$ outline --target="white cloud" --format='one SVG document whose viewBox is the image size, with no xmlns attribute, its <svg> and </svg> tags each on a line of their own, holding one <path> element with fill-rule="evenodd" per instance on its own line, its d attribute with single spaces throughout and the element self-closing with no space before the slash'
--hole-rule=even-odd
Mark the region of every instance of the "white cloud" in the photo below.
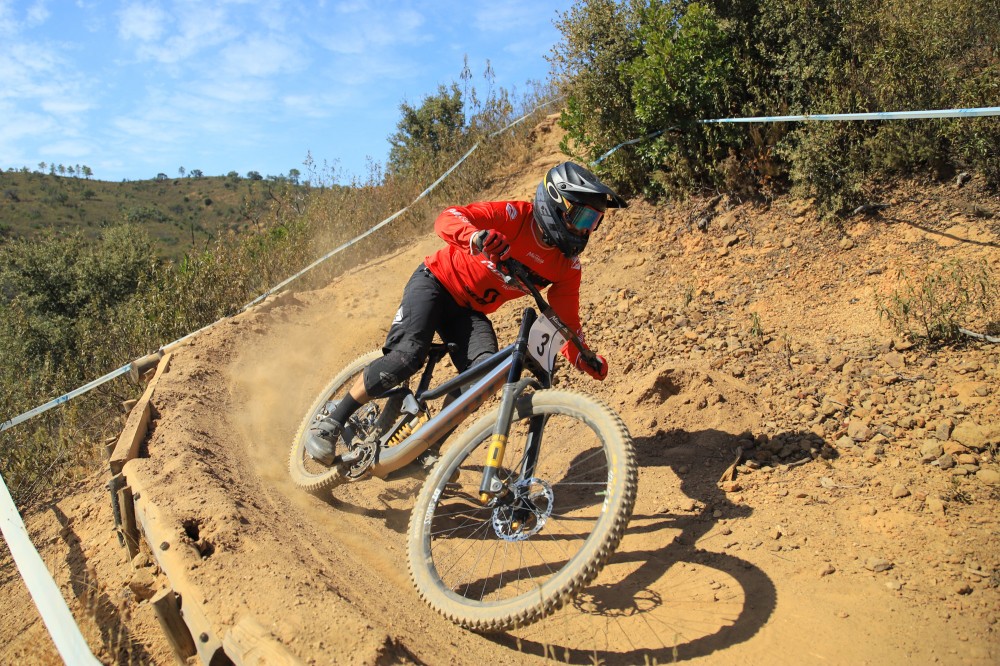
<svg viewBox="0 0 1000 666">
<path fill-rule="evenodd" d="M 503 3 L 492 3 L 487 7 L 480 7 L 475 14 L 473 24 L 476 30 L 488 33 L 505 32 L 523 28 L 533 27 L 537 25 L 537 16 L 540 10 L 536 4 L 520 1 L 510 1 Z"/>
<path fill-rule="evenodd" d="M 18 30 L 18 25 L 11 8 L 11 0 L 0 0 L 0 35 L 14 35 Z"/>
<path fill-rule="evenodd" d="M 49 18 L 50 14 L 46 6 L 46 2 L 43 0 L 39 0 L 29 8 L 27 14 L 27 23 L 29 27 L 35 27 L 42 24 Z"/>
<path fill-rule="evenodd" d="M 231 44 L 223 48 L 221 55 L 228 75 L 263 77 L 286 71 L 296 70 L 301 62 L 298 48 L 283 39 L 272 36 L 252 35 L 241 42 Z"/>
<path fill-rule="evenodd" d="M 40 101 L 41 108 L 47 112 L 57 116 L 75 116 L 83 113 L 93 108 L 93 103 L 87 100 L 76 98 L 59 96 L 53 97 Z"/>
<path fill-rule="evenodd" d="M 159 6 L 153 4 L 133 3 L 125 7 L 119 14 L 119 35 L 126 40 L 136 39 L 142 42 L 151 42 L 159 39 L 167 29 L 169 17 Z"/>
<path fill-rule="evenodd" d="M 3 152 L 11 151 L 8 144 L 27 138 L 44 136 L 58 130 L 57 125 L 51 117 L 41 114 L 29 112 L 8 113 L 11 109 L 5 105 L 0 105 L 0 111 L 6 120 L 0 124 L 0 147 L 4 147 Z"/>
<path fill-rule="evenodd" d="M 399 11 L 393 8 L 385 10 L 351 6 L 349 10 L 337 8 L 342 13 L 355 15 L 336 22 L 336 27 L 327 31 L 316 40 L 322 47 L 335 53 L 356 55 L 361 54 L 372 55 L 389 47 L 423 44 L 431 38 L 420 29 L 427 20 L 421 13 L 411 10 Z"/>
<path fill-rule="evenodd" d="M 74 139 L 57 141 L 40 147 L 43 155 L 57 155 L 59 160 L 66 160 L 67 158 L 78 159 L 85 159 L 94 153 L 94 146 L 87 140 Z"/>
</svg>

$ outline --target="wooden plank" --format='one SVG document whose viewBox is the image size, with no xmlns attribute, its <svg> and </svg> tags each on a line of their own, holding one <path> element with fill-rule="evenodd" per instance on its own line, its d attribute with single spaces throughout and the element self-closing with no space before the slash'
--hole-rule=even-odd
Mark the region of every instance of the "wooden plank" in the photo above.
<svg viewBox="0 0 1000 666">
<path fill-rule="evenodd" d="M 173 590 L 168 588 L 160 591 L 151 599 L 150 603 L 179 663 L 186 664 L 189 657 L 194 656 L 197 652 L 194 641 L 180 614 L 180 607 L 175 594 Z"/>
<path fill-rule="evenodd" d="M 171 354 L 165 354 L 160 361 L 155 374 L 149 383 L 140 399 L 130 412 L 116 445 L 109 459 L 109 464 L 113 475 L 120 473 L 125 463 L 138 455 L 139 448 L 148 433 L 148 429 L 151 413 L 151 400 L 158 379 L 168 368 Z"/>
<path fill-rule="evenodd" d="M 139 553 L 139 535 L 135 515 L 133 497 L 131 489 L 128 485 L 118 490 L 118 499 L 121 517 L 121 529 L 130 562 Z"/>
<path fill-rule="evenodd" d="M 152 556 L 169 581 L 172 588 L 181 598 L 180 613 L 193 638 L 200 662 L 210 664 L 215 656 L 222 648 L 222 641 L 216 634 L 201 604 L 197 601 L 201 596 L 198 587 L 192 583 L 187 573 L 193 551 L 180 542 L 180 533 L 167 518 L 162 510 L 149 500 L 143 477 L 133 466 L 141 461 L 134 461 L 124 470 L 132 489 L 136 519 L 149 546 Z"/>
<path fill-rule="evenodd" d="M 244 616 L 232 627 L 227 631 L 223 641 L 223 647 L 227 656 L 238 666 L 266 666 L 272 664 L 279 666 L 298 666 L 305 663 L 294 656 L 261 625 L 250 616 Z"/>
</svg>

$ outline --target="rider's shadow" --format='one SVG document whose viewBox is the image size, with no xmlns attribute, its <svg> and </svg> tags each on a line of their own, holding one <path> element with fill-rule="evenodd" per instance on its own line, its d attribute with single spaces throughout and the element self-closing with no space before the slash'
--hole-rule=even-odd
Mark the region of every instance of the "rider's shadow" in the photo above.
<svg viewBox="0 0 1000 666">
<path fill-rule="evenodd" d="M 573 602 L 574 609 L 515 632 L 494 637 L 497 642 L 522 652 L 544 655 L 568 663 L 641 663 L 662 663 L 707 655 L 748 640 L 768 621 L 776 606 L 776 588 L 763 570 L 731 554 L 698 547 L 706 539 L 716 548 L 716 538 L 736 541 L 724 532 L 752 513 L 750 506 L 733 502 L 719 486 L 720 477 L 738 459 L 740 436 L 715 430 L 692 432 L 676 430 L 633 439 L 640 473 L 639 500 L 624 539 L 605 567 L 605 573 L 584 589 Z M 679 488 L 662 494 L 644 486 L 643 471 L 669 466 L 679 480 Z"/>
<path fill-rule="evenodd" d="M 338 511 L 382 522 L 389 529 L 401 535 L 406 535 L 414 499 L 428 474 L 427 470 L 417 465 L 396 472 L 386 481 L 371 479 L 359 485 L 365 492 L 360 495 L 354 494 L 350 485 L 339 486 L 332 492 L 327 492 L 317 497 Z"/>
</svg>

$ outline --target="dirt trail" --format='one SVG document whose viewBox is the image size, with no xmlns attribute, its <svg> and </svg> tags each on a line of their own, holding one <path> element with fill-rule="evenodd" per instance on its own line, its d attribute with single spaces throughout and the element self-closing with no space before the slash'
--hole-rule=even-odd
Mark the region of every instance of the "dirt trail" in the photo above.
<svg viewBox="0 0 1000 666">
<path fill-rule="evenodd" d="M 896 207 L 892 220 L 856 221 L 842 232 L 819 223 L 807 202 L 777 200 L 770 207 L 716 204 L 705 232 L 696 229 L 706 203 L 655 208 L 640 202 L 608 219 L 586 253 L 583 305 L 589 342 L 612 361 L 611 376 L 603 385 L 569 372 L 562 381 L 597 395 L 620 412 L 634 436 L 640 465 L 639 501 L 621 549 L 595 583 L 557 616 L 508 635 L 482 636 L 459 629 L 432 613 L 416 598 L 405 569 L 405 531 L 420 475 L 339 487 L 326 502 L 295 489 L 284 472 L 290 439 L 317 390 L 346 362 L 380 343 L 410 272 L 440 242 L 430 233 L 408 249 L 359 269 L 320 290 L 284 296 L 213 328 L 178 350 L 153 399 L 158 413 L 139 471 L 189 543 L 188 570 L 219 633 L 248 614 L 306 663 L 541 663 L 543 659 L 582 664 L 692 663 L 995 664 L 1000 657 L 1000 550 L 996 446 L 1000 443 L 998 350 L 988 344 L 930 351 L 901 342 L 876 315 L 872 290 L 892 287 L 899 269 L 914 270 L 943 255 L 984 259 L 1000 272 L 997 222 L 961 213 L 967 197 L 1000 213 L 997 199 L 948 186 L 934 186 Z M 26 519 L 103 662 L 168 664 L 173 660 L 145 599 L 167 582 L 145 555 L 129 566 L 113 532 L 103 476 L 96 474 L 59 501 Z M 7 555 L 3 557 L 0 663 L 53 663 L 56 659 Z M 536 163 L 498 184 L 487 196 L 529 198 L 543 169 L 559 160 L 552 127 L 540 134 Z M 494 316 L 501 340 L 510 339 L 517 303 Z M 739 459 L 735 478 L 719 479 Z"/>
</svg>

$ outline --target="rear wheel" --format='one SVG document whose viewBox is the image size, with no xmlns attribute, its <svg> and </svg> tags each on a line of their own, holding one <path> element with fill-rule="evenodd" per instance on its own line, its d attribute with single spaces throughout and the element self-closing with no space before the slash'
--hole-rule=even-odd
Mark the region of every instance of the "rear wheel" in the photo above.
<svg viewBox="0 0 1000 666">
<path fill-rule="evenodd" d="M 339 463 L 330 468 L 313 459 L 305 450 L 305 441 L 311 428 L 317 422 L 329 416 L 335 406 L 337 400 L 345 394 L 369 364 L 382 356 L 382 350 L 376 349 L 359 357 L 347 365 L 319 394 L 302 421 L 297 432 L 290 452 L 289 465 L 290 476 L 297 485 L 314 494 L 350 480 L 350 470 Z M 386 407 L 392 410 L 389 399 L 378 399 L 370 402 L 361 408 L 352 420 L 351 425 L 357 433 L 363 423 L 369 432 L 357 434 L 365 435 L 377 428 L 389 428 L 398 414 L 385 413 Z M 343 448 L 339 448 L 337 453 L 343 453 Z M 373 418 L 382 414 L 382 418 Z M 337 446 L 344 446 L 342 441 Z"/>
<path fill-rule="evenodd" d="M 476 422 L 452 444 L 426 481 L 414 507 L 409 528 L 409 565 L 414 584 L 423 599 L 437 611 L 463 627 L 482 632 L 502 631 L 532 623 L 558 609 L 596 576 L 621 540 L 636 498 L 637 475 L 631 438 L 624 423 L 609 407 L 586 395 L 558 390 L 543 390 L 524 396 L 518 401 L 498 478 L 504 483 L 507 493 L 483 506 L 479 497 L 479 488 L 497 414 L 495 410 Z M 544 422 L 544 435 L 536 467 L 529 475 L 525 470 L 525 446 L 531 422 Z"/>
</svg>

